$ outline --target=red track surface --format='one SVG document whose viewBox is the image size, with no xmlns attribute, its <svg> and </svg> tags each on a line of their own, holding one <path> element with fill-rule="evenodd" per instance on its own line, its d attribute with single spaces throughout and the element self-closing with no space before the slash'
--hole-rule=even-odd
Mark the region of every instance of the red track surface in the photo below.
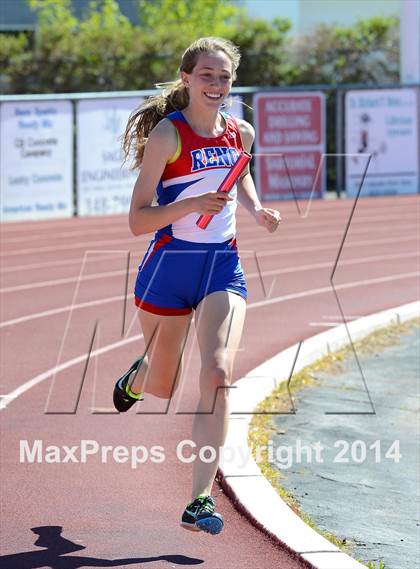
<svg viewBox="0 0 420 569">
<path fill-rule="evenodd" d="M 180 515 L 190 495 L 191 465 L 181 463 L 175 456 L 176 444 L 191 437 L 192 412 L 197 400 L 199 359 L 190 330 L 183 386 L 165 414 L 166 402 L 149 395 L 137 413 L 113 414 L 111 397 L 114 380 L 144 348 L 143 338 L 130 342 L 128 338 L 141 335 L 131 294 L 138 264 L 151 237 L 132 238 L 125 216 L 11 224 L 3 226 L 1 255 L 2 373 L 1 394 L 16 396 L 0 414 L 2 425 L 2 547 L 0 563 L 4 569 L 38 567 L 70 568 L 115 566 L 175 567 L 197 564 L 208 569 L 285 569 L 303 567 L 286 551 L 252 526 L 234 507 L 216 484 L 213 491 L 227 527 L 219 537 L 187 532 L 178 526 Z M 280 209 L 284 221 L 274 235 L 255 225 L 242 207 L 238 211 L 238 245 L 249 288 L 248 311 L 242 344 L 234 372 L 235 380 L 282 349 L 326 329 L 323 324 L 340 321 L 340 314 L 329 280 L 354 200 L 312 202 L 307 218 L 299 216 L 294 202 L 269 204 Z M 419 198 L 408 197 L 360 199 L 333 279 L 346 317 L 351 319 L 419 299 Z M 45 445 L 79 445 L 82 439 L 93 439 L 101 445 L 162 446 L 167 460 L 158 465 L 148 460 L 133 470 L 129 463 L 101 462 L 98 457 L 89 457 L 86 463 L 36 464 L 19 463 L 19 441 L 41 439 Z M 96 319 L 100 322 L 93 349 L 110 346 L 90 362 L 77 410 L 73 414 L 86 358 L 72 361 L 88 352 Z M 42 526 L 63 526 L 62 536 L 86 548 L 75 552 L 51 533 L 33 546 L 38 536 L 29 529 Z M 127 251 L 131 251 L 126 315 L 123 319 Z M 54 379 L 48 371 L 65 362 L 71 362 Z"/>
</svg>

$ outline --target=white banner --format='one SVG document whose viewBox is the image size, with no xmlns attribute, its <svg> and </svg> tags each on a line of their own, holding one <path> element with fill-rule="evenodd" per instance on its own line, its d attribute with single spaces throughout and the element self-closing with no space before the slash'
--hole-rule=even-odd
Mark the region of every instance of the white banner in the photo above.
<svg viewBox="0 0 420 569">
<path fill-rule="evenodd" d="M 419 169 L 419 112 L 418 89 L 405 89 L 379 90 L 358 90 L 350 91 L 346 94 L 345 111 L 346 191 L 350 197 L 357 194 L 369 156 L 371 156 L 366 176 L 361 191 L 361 195 L 383 195 L 416 193 L 420 190 Z"/>
<path fill-rule="evenodd" d="M 141 104 L 142 99 L 136 98 L 125 98 L 123 99 L 104 99 L 84 100 L 77 102 L 77 193 L 78 215 L 82 216 L 115 214 L 128 212 L 134 185 L 138 172 L 129 169 L 128 162 L 122 167 L 123 159 L 120 137 L 124 132 L 130 113 Z"/>
<path fill-rule="evenodd" d="M 72 107 L 70 101 L 34 101 L 32 102 L 7 102 L 0 105 L 0 217 L 2 221 L 21 220 L 35 220 L 51 218 L 68 217 L 73 216 L 73 164 Z"/>
</svg>

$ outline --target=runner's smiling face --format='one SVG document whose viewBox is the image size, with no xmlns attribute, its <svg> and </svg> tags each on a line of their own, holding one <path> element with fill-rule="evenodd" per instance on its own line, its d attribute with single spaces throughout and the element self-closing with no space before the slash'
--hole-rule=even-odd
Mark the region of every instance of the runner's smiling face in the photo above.
<svg viewBox="0 0 420 569">
<path fill-rule="evenodd" d="M 222 51 L 205 54 L 200 55 L 196 64 L 191 73 L 181 72 L 181 76 L 184 83 L 188 87 L 190 100 L 202 105 L 218 108 L 228 95 L 232 85 L 232 65 L 228 56 Z"/>
</svg>

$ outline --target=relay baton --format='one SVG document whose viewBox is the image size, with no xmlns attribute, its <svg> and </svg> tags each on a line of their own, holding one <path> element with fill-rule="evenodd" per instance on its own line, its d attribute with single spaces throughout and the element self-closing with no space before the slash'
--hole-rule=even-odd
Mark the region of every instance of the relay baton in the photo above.
<svg viewBox="0 0 420 569">
<path fill-rule="evenodd" d="M 226 193 L 230 191 L 241 174 L 251 159 L 251 154 L 245 151 L 241 151 L 238 158 L 233 166 L 229 171 L 220 185 L 217 191 Z M 202 229 L 206 229 L 215 214 L 202 214 L 198 219 L 196 223 L 197 226 Z"/>
</svg>

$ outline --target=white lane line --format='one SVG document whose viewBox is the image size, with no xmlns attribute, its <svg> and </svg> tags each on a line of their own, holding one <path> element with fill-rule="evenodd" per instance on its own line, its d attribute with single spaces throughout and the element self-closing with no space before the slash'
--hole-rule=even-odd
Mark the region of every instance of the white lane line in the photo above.
<svg viewBox="0 0 420 569">
<path fill-rule="evenodd" d="M 124 294 L 119 296 L 109 297 L 102 299 L 82 303 L 73 305 L 69 305 L 32 314 L 16 318 L 6 321 L 0 323 L 0 329 L 36 319 L 55 315 L 78 309 L 88 308 L 114 302 L 120 301 L 124 299 Z"/>
<path fill-rule="evenodd" d="M 403 273 L 398 275 L 394 275 L 386 277 L 380 277 L 372 279 L 356 281 L 339 285 L 335 285 L 335 290 L 341 290 L 374 284 L 388 282 L 390 282 L 407 278 L 412 278 L 420 276 L 420 271 L 415 271 L 417 272 Z M 273 304 L 277 302 L 282 302 L 328 292 L 332 292 L 331 286 L 309 290 L 311 291 L 305 291 L 298 293 L 294 293 L 280 297 L 276 297 L 262 301 L 251 304 L 252 308 L 261 307 Z"/>
<path fill-rule="evenodd" d="M 8 293 L 39 288 L 47 287 L 93 280 L 107 277 L 126 276 L 126 270 L 115 271 L 95 274 L 41 282 L 0 289 L 0 293 Z M 295 273 L 315 269 L 332 268 L 333 261 L 281 268 L 258 273 L 246 273 L 246 278 L 251 279 L 263 276 L 270 276 L 282 274 Z M 383 261 L 420 256 L 420 251 L 411 252 L 387 255 L 381 255 L 344 260 L 339 263 L 339 267 L 344 266 Z M 135 275 L 139 269 L 135 268 L 129 271 L 129 275 Z M 0 328 L 8 324 L 6 323 L 0 323 Z M 287 255 L 292 250 L 287 250 Z M 49 316 L 52 312 L 47 311 Z M 124 297 L 114 297 L 118 299 Z M 277 254 L 273 251 L 272 255 Z M 85 306 L 90 303 L 84 303 Z M 62 309 L 55 309 L 60 311 Z M 45 312 L 40 314 L 46 314 Z M 25 320 L 17 319 L 21 321 Z"/>
<path fill-rule="evenodd" d="M 49 247 L 38 247 L 12 251 L 1 252 L 0 256 L 5 257 L 29 254 L 33 253 L 37 255 L 41 253 L 59 251 L 66 251 L 72 249 L 82 249 L 86 246 L 90 251 L 93 247 L 108 246 L 114 246 L 123 243 L 132 243 L 134 247 L 138 243 L 134 242 L 135 238 L 134 236 L 132 237 L 127 237 L 126 239 L 114 240 L 90 241 L 85 242 L 51 246 Z"/>
<path fill-rule="evenodd" d="M 107 227 L 115 225 L 122 225 L 127 222 L 127 214 L 104 216 L 78 217 L 56 221 L 20 222 L 16 222 L 4 223 L 0 228 L 0 235 L 5 235 L 15 233 L 21 233 L 39 230 L 59 229 L 68 228 L 82 229 L 86 224 L 88 227 L 95 226 L 100 226 Z M 367 202 L 368 198 L 363 198 L 363 202 L 359 202 L 358 212 L 367 212 L 378 213 L 383 211 L 386 214 L 394 211 L 403 212 L 406 210 L 412 211 L 414 206 L 419 204 L 418 196 L 405 196 L 403 200 L 391 198 L 388 203 L 376 197 Z M 314 202 L 315 209 L 311 210 L 317 214 L 328 213 L 345 213 L 353 205 L 354 199 L 348 198 L 346 199 L 335 200 L 324 202 Z M 291 201 L 271 201 L 262 205 L 269 207 L 273 207 L 291 214 L 298 215 L 295 204 Z M 236 214 L 239 217 L 247 218 L 247 213 L 241 206 Z"/>
<path fill-rule="evenodd" d="M 92 248 L 102 246 L 113 246 L 116 244 L 131 242 L 138 244 L 137 237 L 128 235 L 125 239 L 90 241 L 82 241 L 74 243 L 43 247 L 35 247 L 24 249 L 18 249 L 10 251 L 6 251 L 0 252 L 0 256 L 4 257 L 34 253 L 38 254 L 48 252 L 81 248 L 86 247 Z M 316 234 L 310 233 L 310 235 L 299 236 L 304 229 L 310 229 L 309 224 L 305 223 L 305 226 L 297 227 L 299 234 L 290 238 L 311 238 L 316 235 L 318 236 L 327 235 L 342 235 L 342 231 L 337 230 Z M 362 233 L 371 232 L 372 228 L 357 232 Z M 319 226 L 319 220 L 310 225 Z M 405 230 L 408 224 L 405 222 L 403 226 Z M 413 226 L 417 227 L 419 223 L 414 223 Z M 356 218 L 351 222 L 354 224 L 357 218 Z M 347 220 L 343 219 L 343 223 L 345 224 Z M 51 235 L 49 239 L 54 238 Z M 395 229 L 396 225 L 392 228 Z M 264 238 L 266 241 L 267 237 Z"/>
<path fill-rule="evenodd" d="M 82 238 L 87 235 L 104 234 L 104 228 L 81 228 L 70 231 L 56 232 L 52 237 L 51 233 L 47 233 L 29 236 L 31 241 L 42 240 L 59 239 L 71 237 Z M 389 222 L 396 220 L 406 225 L 407 220 L 418 220 L 419 216 L 415 213 L 410 213 L 402 215 L 382 215 L 366 216 L 358 215 L 353 218 L 352 224 L 364 223 L 377 223 L 383 221 Z M 325 216 L 317 215 L 313 221 L 306 221 L 310 218 L 305 219 L 305 228 L 310 228 L 319 226 L 319 222 L 326 218 L 330 219 L 330 213 Z M 2 245 L 13 243 L 27 243 L 29 238 L 20 236 L 21 237 L 2 238 Z M 123 233 L 127 228 L 120 224 L 113 227 L 106 227 L 106 233 Z M 254 232 L 254 228 L 247 226 L 241 229 L 241 234 L 246 234 Z M 336 217 L 333 221 L 333 225 L 337 225 L 339 220 Z M 296 224 L 295 227 L 297 231 L 301 231 L 301 226 Z M 346 223 L 347 219 L 343 218 L 340 223 Z M 284 221 L 292 221 L 287 218 L 284 218 Z"/>
<path fill-rule="evenodd" d="M 65 260 L 55 261 L 50 261 L 46 262 L 29 264 L 21 265 L 15 265 L 10 267 L 6 267 L 0 268 L 0 274 L 3 274 L 13 272 L 17 272 L 35 269 L 47 268 L 58 267 L 77 264 L 81 264 L 81 258 L 79 255 L 78 257 Z M 126 255 L 128 252 L 128 250 L 123 250 L 118 252 L 119 254 L 115 254 L 115 258 L 121 257 L 122 252 Z M 114 258 L 110 254 L 106 259 Z M 94 252 L 98 254 L 102 251 L 98 250 Z M 96 261 L 100 262 L 101 258 Z"/>
<path fill-rule="evenodd" d="M 0 410 L 5 409 L 10 403 L 12 401 L 36 385 L 49 378 L 55 374 L 85 361 L 88 356 L 88 352 L 46 371 L 29 380 L 8 394 L 1 397 L 3 397 L 0 403 Z M 95 357 L 102 354 L 113 350 L 143 338 L 143 333 L 130 337 L 97 349 L 91 352 L 91 357 Z"/>
<path fill-rule="evenodd" d="M 127 214 L 122 214 L 120 215 L 99 216 L 83 217 L 65 218 L 53 221 L 45 220 L 29 222 L 8 222 L 7 224 L 3 223 L 0 230 L 0 234 L 5 234 L 13 232 L 19 233 L 17 232 L 34 231 L 40 229 L 44 229 L 48 230 L 52 228 L 75 227 L 83 227 L 83 225 L 91 226 L 92 225 L 100 225 L 108 227 L 108 225 L 113 225 L 113 222 L 121 224 L 123 220 L 127 220 Z"/>
<path fill-rule="evenodd" d="M 332 249 L 338 252 L 338 243 L 329 244 L 317 246 L 288 248 L 284 250 L 270 251 L 258 251 L 257 255 L 260 260 L 263 257 L 268 257 L 274 255 L 287 255 L 292 253 L 313 252 Z M 346 241 L 344 251 L 346 251 L 353 247 L 365 247 L 369 245 L 385 245 L 389 243 L 394 244 L 398 244 L 413 241 L 418 241 L 417 236 L 411 236 L 409 237 L 378 239 L 354 241 Z M 249 251 L 239 246 L 239 252 L 242 260 L 243 257 L 243 253 L 249 253 L 250 257 L 254 255 L 254 250 Z M 335 257 L 331 260 L 331 264 L 333 264 Z M 284 241 L 279 245 L 283 244 Z"/>
<path fill-rule="evenodd" d="M 37 269 L 55 266 L 77 264 L 81 262 L 81 256 L 74 259 L 63 261 L 52 261 L 45 263 L 40 263 L 29 265 L 17 265 L 0 270 L 0 273 L 23 271 L 30 269 Z M 388 239 L 376 239 L 367 241 L 358 241 L 348 242 L 347 247 L 352 245 L 357 246 L 362 243 L 366 245 L 380 245 L 390 243 L 404 243 L 408 241 L 417 241 L 419 237 L 413 236 Z M 314 251 L 337 248 L 337 244 L 335 242 L 333 245 L 329 244 L 310 248 L 301 247 L 287 250 L 288 251 L 277 251 L 276 254 L 287 254 L 290 252 L 297 253 L 300 251 L 305 252 L 310 251 Z M 258 244 L 270 243 L 270 238 L 264 237 L 261 239 L 255 239 L 248 241 L 239 240 L 239 254 L 250 252 L 245 249 L 247 243 Z M 98 258 L 102 253 L 106 259 L 112 258 L 109 251 L 99 249 L 90 251 Z M 287 241 L 295 241 L 298 239 L 308 239 L 308 235 L 293 237 L 282 237 L 281 244 Z M 115 251 L 120 255 L 126 255 L 130 250 Z M 268 252 L 258 251 L 258 257 L 266 256 Z M 331 233 L 321 233 L 317 235 L 321 237 L 327 236 L 331 236 Z M 359 233 L 368 233 L 371 231 L 367 230 Z M 147 243 L 143 244 L 146 248 Z M 314 235 L 309 236 L 312 239 Z M 251 255 L 255 252 L 251 251 Z M 115 257 L 119 256 L 116 253 Z M 337 235 L 335 232 L 333 235 Z"/>
<path fill-rule="evenodd" d="M 55 267 L 79 262 L 80 257 L 68 260 L 53 261 L 31 264 L 17 265 L 10 267 L 0 267 L 0 273 L 4 273 L 25 270 L 49 267 Z M 303 227 L 298 227 L 299 234 L 286 237 L 282 236 L 282 240 L 311 239 L 311 241 L 314 237 L 342 236 L 342 231 L 338 231 L 318 232 L 319 233 L 310 232 L 310 236 L 303 232 Z M 153 236 L 150 234 L 148 238 L 136 237 L 136 245 L 135 249 L 137 250 L 149 243 Z M 247 243 L 246 239 L 242 240 L 248 233 L 242 229 L 238 233 L 237 237 L 240 248 L 243 243 Z M 253 242 L 264 243 L 272 240 L 273 236 L 265 236 L 265 237 L 248 240 L 248 242 Z M 76 248 L 86 246 L 86 242 L 72 243 L 72 249 Z M 359 230 L 358 233 L 372 233 L 371 229 Z M 38 248 L 30 249 L 30 251 L 37 253 L 42 249 Z M 3 253 L 3 255 L 13 256 L 13 251 Z M 117 242 L 115 241 L 99 242 L 103 244 L 109 244 Z M 29 250 L 20 250 L 16 254 L 23 254 Z M 407 231 L 407 224 L 404 224 L 404 230 Z M 305 225 L 305 230 L 310 229 L 308 225 Z M 395 230 L 399 227 L 394 225 L 393 228 Z M 319 227 L 318 221 L 314 226 Z M 413 227 L 417 227 L 417 224 L 413 224 Z M 123 240 L 124 244 L 129 240 Z M 92 241 L 88 244 L 92 246 Z M 96 246 L 98 242 L 93 242 Z M 56 247 L 50 250 L 56 250 Z M 62 248 L 67 249 L 67 247 Z"/>
<path fill-rule="evenodd" d="M 323 316 L 324 319 L 331 320 L 340 320 L 342 323 L 342 316 L 340 315 L 335 315 L 331 316 Z M 346 320 L 355 320 L 364 317 L 363 315 L 346 315 Z"/>
<path fill-rule="evenodd" d="M 0 410 L 4 410 L 11 402 L 34 386 L 49 378 L 55 374 L 77 364 L 85 361 L 88 356 L 88 352 L 82 355 L 67 361 L 46 371 L 27 381 L 23 384 L 3 397 L 0 403 Z M 331 287 L 322 287 L 301 292 L 272 298 L 248 304 L 247 309 L 257 308 L 270 305 L 276 303 L 317 295 L 332 291 Z M 335 286 L 336 290 L 341 290 L 382 283 L 406 279 L 420 276 L 420 271 L 417 272 L 407 273 L 385 277 L 358 281 Z M 140 339 L 143 336 L 140 334 L 107 345 L 92 352 L 90 357 L 95 357 L 103 353 L 113 350 Z"/>
<path fill-rule="evenodd" d="M 339 325 L 343 324 L 342 320 L 341 322 L 309 322 L 309 326 L 318 327 L 335 327 Z"/>
<path fill-rule="evenodd" d="M 109 277 L 121 276 L 126 274 L 126 271 L 122 270 L 117 270 L 101 273 L 95 273 L 90 275 L 86 275 L 82 277 L 70 277 L 47 281 L 43 281 L 0 289 L 0 293 L 2 294 L 20 291 L 53 286 L 58 286 L 83 281 L 87 281 Z M 133 269 L 129 271 L 131 275 L 139 269 Z"/>
<path fill-rule="evenodd" d="M 103 235 L 104 231 L 104 228 L 100 228 L 96 229 L 92 228 L 79 228 L 81 229 L 70 231 L 56 232 L 52 235 L 51 233 L 40 234 L 28 236 L 20 237 L 2 238 L 2 244 L 19 243 L 27 243 L 30 238 L 31 243 L 36 240 L 47 240 L 74 237 L 82 238 L 89 235 L 99 234 Z M 127 230 L 121 223 L 112 227 L 106 226 L 106 233 L 115 233 L 119 232 L 122 233 Z"/>
</svg>

